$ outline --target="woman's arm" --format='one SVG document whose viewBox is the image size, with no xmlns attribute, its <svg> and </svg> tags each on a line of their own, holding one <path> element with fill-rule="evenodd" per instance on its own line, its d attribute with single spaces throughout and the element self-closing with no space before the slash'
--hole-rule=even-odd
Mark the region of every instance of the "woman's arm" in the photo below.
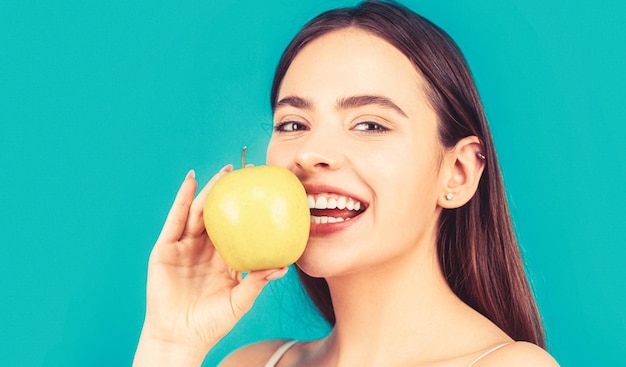
<svg viewBox="0 0 626 367">
<path fill-rule="evenodd" d="M 149 259 L 145 319 L 133 366 L 200 366 L 207 352 L 225 335 L 252 306 L 255 300 L 269 280 L 281 278 L 288 268 L 264 270 L 252 272 L 242 279 L 242 274 L 229 268 L 216 251 L 205 230 L 203 219 L 203 205 L 209 190 L 218 179 L 233 169 L 229 164 L 217 173 L 194 199 L 197 186 L 193 170 L 189 172 L 180 188 Z"/>
</svg>

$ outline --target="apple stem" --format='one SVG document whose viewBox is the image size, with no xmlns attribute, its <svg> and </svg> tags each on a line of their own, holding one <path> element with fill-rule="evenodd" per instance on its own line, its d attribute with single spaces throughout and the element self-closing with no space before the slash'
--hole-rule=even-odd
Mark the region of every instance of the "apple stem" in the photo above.
<svg viewBox="0 0 626 367">
<path fill-rule="evenodd" d="M 245 168 L 245 157 L 247 149 L 247 146 L 244 146 L 242 150 L 241 163 L 242 161 L 242 168 Z"/>
</svg>

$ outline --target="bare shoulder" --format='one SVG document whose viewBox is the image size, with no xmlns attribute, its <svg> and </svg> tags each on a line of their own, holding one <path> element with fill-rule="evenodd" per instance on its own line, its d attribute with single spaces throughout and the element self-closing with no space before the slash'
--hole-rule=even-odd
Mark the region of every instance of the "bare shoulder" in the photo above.
<svg viewBox="0 0 626 367">
<path fill-rule="evenodd" d="M 525 367 L 529 366 L 540 367 L 559 367 L 558 363 L 548 352 L 534 344 L 526 342 L 514 342 L 499 349 L 487 355 L 475 364 L 474 367 L 500 367 L 504 366 L 511 367 Z"/>
<path fill-rule="evenodd" d="M 280 346 L 284 344 L 288 340 L 270 340 L 251 344 L 238 349 L 229 354 L 219 365 L 219 367 L 239 367 L 244 366 L 257 367 L 255 366 L 263 367 L 270 358 Z"/>
</svg>

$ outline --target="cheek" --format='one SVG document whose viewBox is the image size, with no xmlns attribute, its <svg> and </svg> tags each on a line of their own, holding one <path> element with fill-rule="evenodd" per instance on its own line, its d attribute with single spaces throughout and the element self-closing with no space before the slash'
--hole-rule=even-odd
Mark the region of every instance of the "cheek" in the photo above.
<svg viewBox="0 0 626 367">
<path fill-rule="evenodd" d="M 389 217 L 399 221 L 411 218 L 411 222 L 416 216 L 420 216 L 434 207 L 433 203 L 436 201 L 431 198 L 435 197 L 432 176 L 427 172 L 420 171 L 414 168 L 415 172 L 400 174 L 393 172 L 387 172 L 383 173 L 386 180 L 379 185 L 382 189 L 377 189 L 377 199 L 380 203 L 381 207 Z"/>
<path fill-rule="evenodd" d="M 393 147 L 387 147 L 379 149 L 361 149 L 360 154 L 360 161 L 364 163 L 361 173 L 368 176 L 365 180 L 367 182 L 376 183 L 375 191 L 380 190 L 384 192 L 391 191 L 397 191 L 398 196 L 401 192 L 413 192 L 433 183 L 435 178 L 435 165 L 432 150 L 425 149 L 415 149 L 416 144 L 401 142 L 396 144 L 389 144 Z"/>
<path fill-rule="evenodd" d="M 436 160 L 431 151 L 425 151 L 421 152 L 404 150 L 402 154 L 385 164 L 379 163 L 376 170 L 370 170 L 376 174 L 370 176 L 366 181 L 371 183 L 376 199 L 387 218 L 395 218 L 397 226 L 407 225 L 407 221 L 414 223 L 416 219 L 429 217 L 436 210 L 438 181 L 437 177 Z"/>
<path fill-rule="evenodd" d="M 274 165 L 283 167 L 288 168 L 288 163 L 290 155 L 289 154 L 284 146 L 284 145 L 277 144 L 270 140 L 266 153 L 266 164 L 270 165 Z"/>
<path fill-rule="evenodd" d="M 389 245 L 388 251 L 392 254 L 397 254 L 424 243 L 431 238 L 436 229 L 437 210 L 435 189 L 431 172 L 422 172 L 418 174 L 406 174 L 402 177 L 390 177 L 388 183 L 390 188 L 381 193 L 379 198 L 380 204 L 374 218 L 377 230 L 376 241 L 383 241 Z M 392 179 L 397 180 L 392 183 Z"/>
</svg>

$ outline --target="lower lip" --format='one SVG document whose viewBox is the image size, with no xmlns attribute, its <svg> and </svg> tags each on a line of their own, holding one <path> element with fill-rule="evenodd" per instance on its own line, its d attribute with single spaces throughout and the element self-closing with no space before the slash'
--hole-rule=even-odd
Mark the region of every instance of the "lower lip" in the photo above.
<svg viewBox="0 0 626 367">
<path fill-rule="evenodd" d="M 323 223 L 317 224 L 311 221 L 310 228 L 310 237 L 320 237 L 329 236 L 343 230 L 357 222 L 363 214 L 363 212 L 357 216 L 350 219 L 342 222 L 330 223 Z"/>
</svg>

